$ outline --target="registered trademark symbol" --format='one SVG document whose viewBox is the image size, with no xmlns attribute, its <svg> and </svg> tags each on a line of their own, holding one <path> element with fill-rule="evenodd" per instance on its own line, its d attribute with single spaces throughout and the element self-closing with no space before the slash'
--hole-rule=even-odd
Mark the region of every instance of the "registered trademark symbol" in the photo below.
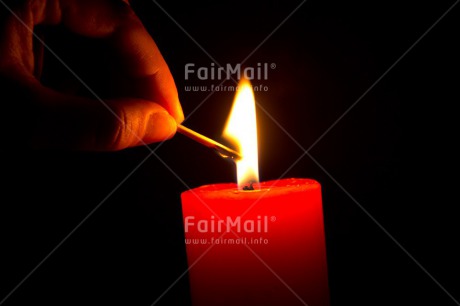
<svg viewBox="0 0 460 306">
<path fill-rule="evenodd" d="M 271 222 L 275 222 L 276 221 L 276 217 L 275 216 L 271 216 L 270 219 Z"/>
<path fill-rule="evenodd" d="M 275 63 L 271 63 L 270 66 L 271 69 L 275 69 L 276 68 L 276 64 Z"/>
</svg>

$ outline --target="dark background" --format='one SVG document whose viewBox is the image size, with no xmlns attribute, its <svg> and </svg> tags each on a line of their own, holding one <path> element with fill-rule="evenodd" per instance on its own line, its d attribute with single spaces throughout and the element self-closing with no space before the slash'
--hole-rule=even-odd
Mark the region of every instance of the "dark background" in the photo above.
<svg viewBox="0 0 460 306">
<path fill-rule="evenodd" d="M 53 151 L 2 150 L 0 164 L 2 177 L 0 215 L 0 299 L 7 295 L 37 264 L 99 204 L 103 203 L 31 276 L 3 305 L 150 305 L 161 296 L 157 305 L 185 305 L 189 303 L 187 274 L 167 291 L 186 269 L 180 199 L 180 192 L 205 184 L 234 181 L 234 167 L 210 151 L 178 135 L 162 145 L 151 145 L 161 160 L 152 155 L 119 187 L 120 183 L 150 152 L 144 147 L 113 153 L 85 153 Z M 458 123 L 456 105 L 459 101 L 459 7 L 455 7 L 389 72 L 360 101 L 342 120 L 313 147 L 310 153 L 353 198 L 363 207 L 456 299 L 460 300 L 458 234 L 457 161 Z M 308 0 L 244 64 L 250 67 L 264 62 L 277 64 L 266 80 L 252 82 L 268 86 L 268 92 L 256 92 L 257 102 L 306 149 L 312 144 L 452 5 L 454 1 L 420 2 L 357 2 Z M 322 169 L 306 156 L 286 172 L 303 152 L 259 107 L 258 111 L 260 171 L 262 181 L 284 177 L 311 177 L 322 183 L 332 305 L 457 305 Z M 199 1 L 184 3 L 160 1 L 161 6 L 220 64 L 238 64 L 284 20 L 300 2 L 280 1 Z M 158 44 L 174 75 L 186 117 L 210 93 L 184 91 L 185 85 L 217 85 L 217 81 L 184 80 L 184 65 L 190 63 L 210 68 L 211 60 L 154 2 L 134 1 L 133 6 Z M 233 98 L 233 92 L 216 92 L 184 123 L 197 131 L 218 139 Z M 49 66 L 59 67 L 49 56 Z"/>
</svg>

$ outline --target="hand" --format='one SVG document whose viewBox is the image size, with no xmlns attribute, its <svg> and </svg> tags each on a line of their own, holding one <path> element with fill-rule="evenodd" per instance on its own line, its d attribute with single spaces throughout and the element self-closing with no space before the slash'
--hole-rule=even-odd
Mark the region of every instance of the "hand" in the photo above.
<svg viewBox="0 0 460 306">
<path fill-rule="evenodd" d="M 165 140 L 173 136 L 177 126 L 183 119 L 183 115 L 174 81 L 168 67 L 156 45 L 128 4 L 120 0 L 50 0 L 4 1 L 9 3 L 7 8 L 0 2 L 0 83 L 2 87 L 1 95 L 0 126 L 3 135 L 0 147 L 23 146 L 30 148 L 55 148 L 112 151 L 143 144 Z M 103 56 L 109 63 L 110 68 L 100 83 L 110 83 L 111 92 L 103 91 L 101 95 L 92 84 L 89 89 L 98 96 L 92 95 L 86 97 L 75 92 L 53 88 L 42 82 L 37 76 L 42 64 L 33 42 L 32 30 L 39 25 L 49 27 L 63 26 L 71 33 L 107 47 L 108 53 Z M 46 71 L 46 60 L 43 64 Z M 85 79 L 77 74 L 85 83 Z"/>
</svg>

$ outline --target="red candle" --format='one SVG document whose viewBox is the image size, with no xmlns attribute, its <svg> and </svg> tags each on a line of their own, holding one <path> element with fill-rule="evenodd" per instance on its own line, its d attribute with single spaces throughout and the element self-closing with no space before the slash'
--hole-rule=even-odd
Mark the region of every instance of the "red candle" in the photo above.
<svg viewBox="0 0 460 306">
<path fill-rule="evenodd" d="M 209 185 L 187 191 L 182 194 L 182 204 L 192 300 L 194 306 L 221 305 L 264 305 L 299 305 L 320 306 L 329 305 L 326 256 L 320 184 L 313 180 L 305 179 L 288 179 L 258 183 L 258 161 L 256 116 L 254 95 L 249 81 L 243 79 L 239 85 L 232 109 L 224 131 L 223 136 L 237 146 L 242 158 L 236 162 L 238 184 L 225 184 Z"/>
<path fill-rule="evenodd" d="M 204 186 L 182 193 L 182 204 L 192 301 L 194 305 L 307 305 L 311 306 L 329 305 L 327 267 L 320 183 L 309 179 L 285 179 L 257 184 L 260 189 L 252 191 L 238 190 L 236 184 L 220 184 Z"/>
</svg>

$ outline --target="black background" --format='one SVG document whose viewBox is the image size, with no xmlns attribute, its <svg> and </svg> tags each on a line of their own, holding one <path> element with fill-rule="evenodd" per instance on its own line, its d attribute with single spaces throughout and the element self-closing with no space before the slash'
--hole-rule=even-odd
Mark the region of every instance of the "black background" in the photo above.
<svg viewBox="0 0 460 306">
<path fill-rule="evenodd" d="M 244 63 L 250 68 L 260 63 L 276 63 L 268 79 L 252 83 L 266 85 L 270 90 L 256 93 L 256 99 L 266 112 L 258 108 L 260 171 L 262 181 L 284 177 L 311 177 L 322 183 L 332 305 L 457 305 L 439 285 L 460 300 L 458 234 L 457 161 L 458 123 L 456 105 L 459 101 L 459 7 L 455 7 L 387 73 L 390 68 L 454 2 L 450 1 L 424 2 L 337 2 L 308 0 Z M 0 300 L 5 296 L 99 204 L 103 203 L 2 305 L 150 305 L 160 297 L 157 305 L 187 305 L 189 301 L 187 275 L 175 282 L 187 269 L 181 216 L 180 193 L 203 184 L 234 181 L 234 166 L 206 149 L 178 135 L 162 145 L 151 145 L 158 155 L 150 157 L 124 181 L 128 174 L 150 154 L 144 147 L 113 153 L 85 153 L 54 151 L 3 150 L 1 154 L 0 257 Z M 182 3 L 160 1 L 161 6 L 220 64 L 237 64 L 255 49 L 300 3 L 287 1 L 201 1 Z M 133 6 L 159 46 L 175 78 L 185 115 L 191 114 L 210 92 L 185 92 L 185 85 L 217 85 L 217 81 L 184 80 L 184 68 L 187 62 L 210 68 L 212 61 L 155 3 L 147 1 L 134 1 Z M 186 125 L 218 140 L 233 98 L 233 92 L 215 92 L 185 121 Z M 272 120 L 270 115 L 306 150 L 372 85 L 371 90 L 309 152 L 344 190 L 306 155 L 290 168 L 303 152 Z M 361 209 L 360 204 L 413 258 L 409 256 Z M 49 57 L 49 65 L 59 66 Z M 236 85 L 230 80 L 223 85 Z"/>
</svg>

